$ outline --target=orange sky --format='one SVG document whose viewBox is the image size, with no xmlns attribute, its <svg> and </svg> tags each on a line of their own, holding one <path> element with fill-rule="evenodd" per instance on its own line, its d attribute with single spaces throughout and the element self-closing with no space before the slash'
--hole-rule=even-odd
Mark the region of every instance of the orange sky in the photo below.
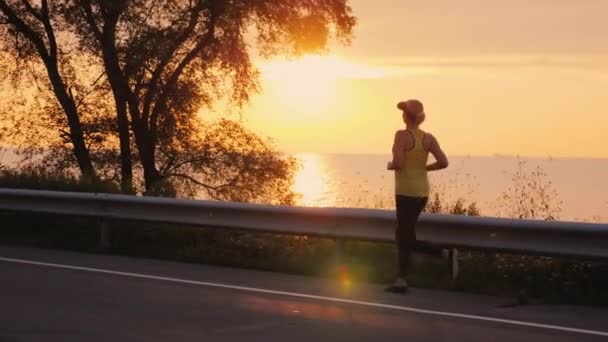
<svg viewBox="0 0 608 342">
<path fill-rule="evenodd" d="M 449 1 L 429 0 L 423 2 L 411 0 L 356 0 L 350 2 L 359 21 L 351 47 L 333 47 L 329 55 L 292 62 L 260 60 L 258 64 L 263 74 L 263 90 L 241 114 L 249 127 L 275 140 L 278 148 L 290 152 L 389 153 L 394 130 L 401 127 L 400 115 L 395 108 L 396 101 L 418 97 L 425 103 L 428 119 L 425 128 L 437 136 L 448 153 L 458 155 L 514 154 L 540 156 L 608 157 L 608 47 L 608 0 L 535 0 L 488 1 L 476 0 Z"/>
</svg>

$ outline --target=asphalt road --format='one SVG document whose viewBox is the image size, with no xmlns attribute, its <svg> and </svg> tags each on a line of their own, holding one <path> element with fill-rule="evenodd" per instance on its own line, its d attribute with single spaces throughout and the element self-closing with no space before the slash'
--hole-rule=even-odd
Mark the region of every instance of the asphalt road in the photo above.
<svg viewBox="0 0 608 342">
<path fill-rule="evenodd" d="M 31 341 L 308 341 L 425 341 L 608 341 L 608 309 L 535 305 L 519 307 L 503 307 L 508 299 L 446 292 L 414 289 L 407 295 L 386 294 L 379 285 L 355 284 L 349 287 L 336 281 L 273 273 L 104 255 L 79 254 L 70 252 L 6 247 L 0 247 L 0 342 Z"/>
</svg>

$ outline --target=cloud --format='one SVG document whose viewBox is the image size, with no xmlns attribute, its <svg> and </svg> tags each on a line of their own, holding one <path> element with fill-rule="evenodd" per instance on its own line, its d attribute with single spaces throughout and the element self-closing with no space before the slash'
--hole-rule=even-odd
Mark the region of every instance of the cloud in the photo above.
<svg viewBox="0 0 608 342">
<path fill-rule="evenodd" d="M 382 70 L 382 77 L 398 77 L 415 74 L 442 74 L 454 72 L 458 73 L 477 72 L 488 72 L 533 69 L 539 69 L 583 73 L 605 79 L 608 72 L 608 56 L 600 56 L 596 55 L 588 56 L 581 55 L 575 56 L 568 56 L 518 55 L 496 55 L 492 56 L 477 56 L 443 57 L 432 56 L 426 57 L 378 58 L 365 64 L 376 70 Z"/>
<path fill-rule="evenodd" d="M 575 56 L 513 55 L 504 55 L 441 57 L 442 56 L 361 59 L 354 58 L 348 59 L 335 56 L 318 56 L 314 55 L 296 59 L 275 59 L 258 63 L 263 79 L 273 81 L 300 81 L 313 80 L 309 83 L 325 82 L 339 80 L 377 80 L 415 75 L 434 74 L 505 71 L 517 69 L 553 69 L 560 71 L 584 72 L 589 74 L 604 77 L 603 73 L 608 73 L 608 56 L 589 56 L 579 55 Z"/>
<path fill-rule="evenodd" d="M 405 69 L 395 67 L 388 65 L 375 65 L 367 63 L 348 60 L 333 56 L 307 56 L 297 59 L 277 59 L 260 63 L 259 68 L 264 79 L 273 80 L 281 80 L 289 78 L 305 78 L 313 76 L 316 78 L 337 79 L 380 79 L 398 74 L 406 73 Z"/>
</svg>

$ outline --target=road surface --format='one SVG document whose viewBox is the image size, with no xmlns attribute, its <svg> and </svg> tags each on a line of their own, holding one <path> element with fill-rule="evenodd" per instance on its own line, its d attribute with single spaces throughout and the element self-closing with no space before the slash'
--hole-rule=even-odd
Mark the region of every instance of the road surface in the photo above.
<svg viewBox="0 0 608 342">
<path fill-rule="evenodd" d="M 115 256 L 0 246 L 0 342 L 35 341 L 285 341 L 293 342 L 344 341 L 475 341 L 608 341 L 608 309 L 541 305 L 505 307 L 507 299 L 458 293 L 415 289 L 406 295 L 383 293 L 381 285 L 353 284 L 348 287 L 338 281 L 282 274 Z"/>
</svg>

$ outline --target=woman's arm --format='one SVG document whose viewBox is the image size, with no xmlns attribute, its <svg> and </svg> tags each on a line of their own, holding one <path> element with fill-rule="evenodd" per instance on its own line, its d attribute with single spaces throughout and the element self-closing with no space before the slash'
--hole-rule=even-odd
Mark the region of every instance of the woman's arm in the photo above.
<svg viewBox="0 0 608 342">
<path fill-rule="evenodd" d="M 403 135 L 399 130 L 395 134 L 394 141 L 392 149 L 393 160 L 387 164 L 387 170 L 399 170 L 403 167 L 404 159 L 405 141 Z"/>
<path fill-rule="evenodd" d="M 431 140 L 431 144 L 429 150 L 429 151 L 434 157 L 437 162 L 427 165 L 427 171 L 434 171 L 444 169 L 448 167 L 448 160 L 446 155 L 440 146 L 438 141 L 434 136 L 430 135 Z"/>
</svg>

